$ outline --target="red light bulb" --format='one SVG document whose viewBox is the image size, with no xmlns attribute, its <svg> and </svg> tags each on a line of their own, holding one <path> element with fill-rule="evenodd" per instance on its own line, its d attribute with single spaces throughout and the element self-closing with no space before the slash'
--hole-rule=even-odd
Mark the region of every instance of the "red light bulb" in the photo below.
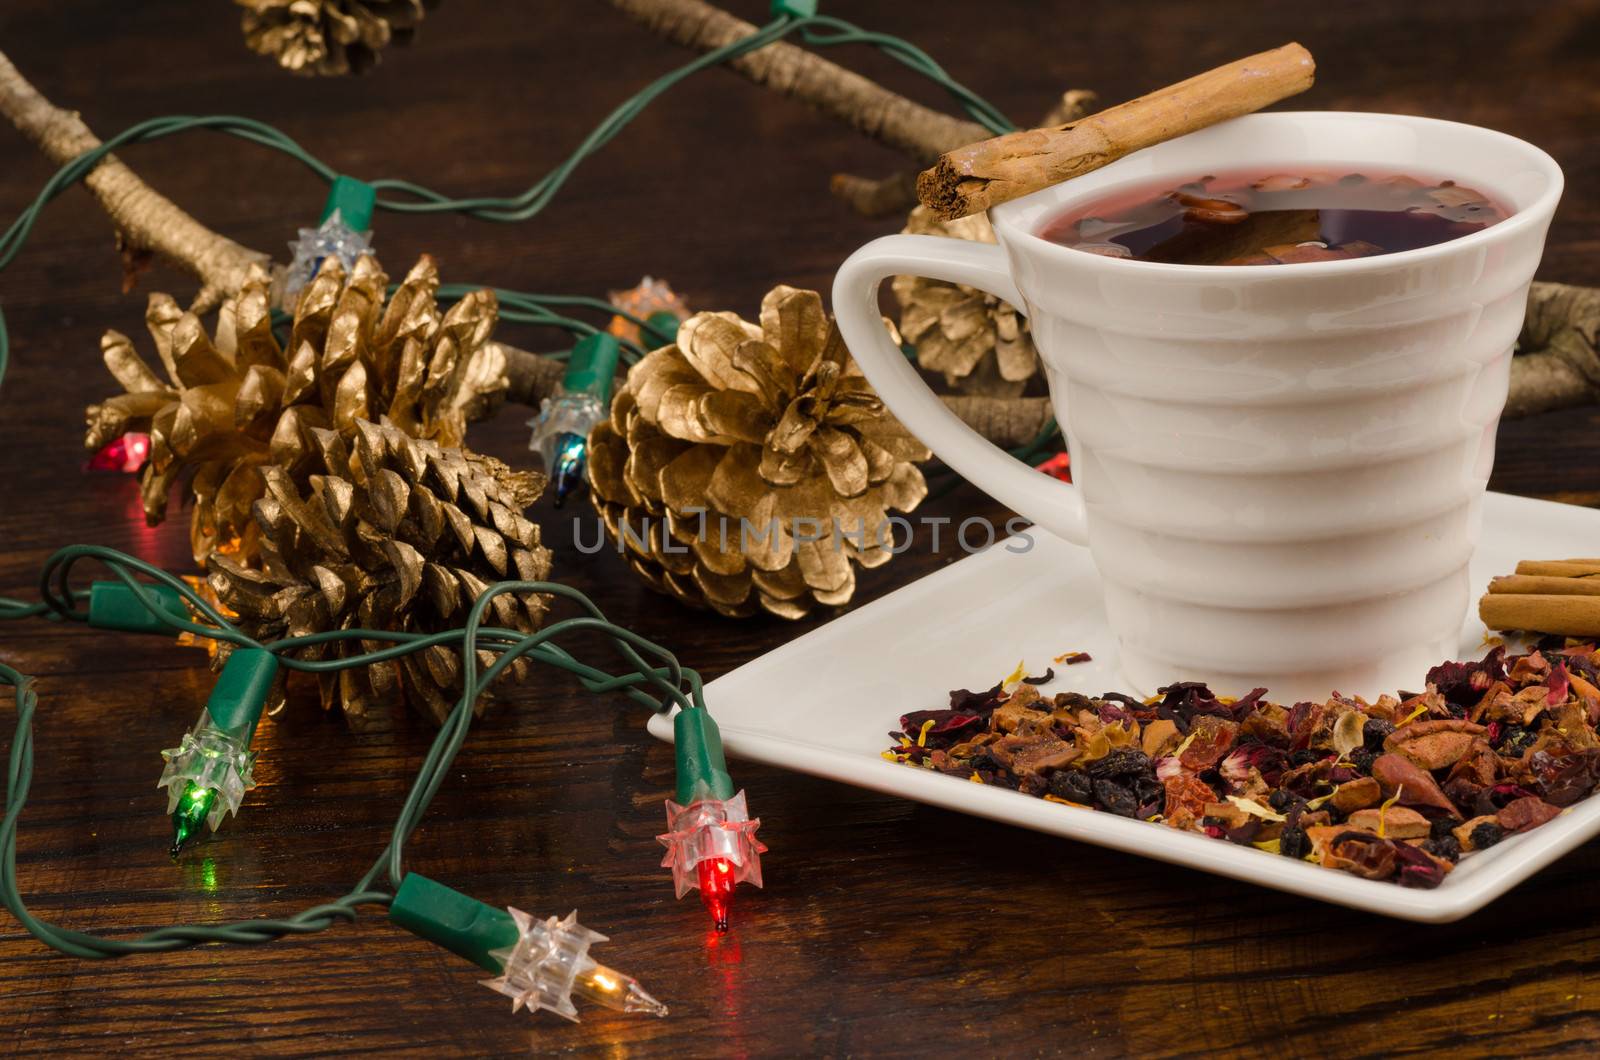
<svg viewBox="0 0 1600 1060">
<path fill-rule="evenodd" d="M 1060 452 L 1035 465 L 1035 469 L 1062 481 L 1072 483 L 1070 452 Z"/>
<path fill-rule="evenodd" d="M 129 432 L 109 442 L 93 455 L 87 463 L 87 469 L 116 471 L 131 473 L 141 470 L 150 457 L 152 443 L 149 435 L 141 432 Z"/>
<path fill-rule="evenodd" d="M 723 858 L 709 858 L 701 861 L 696 868 L 702 901 L 714 920 L 715 927 L 718 932 L 729 931 L 729 908 L 736 883 L 735 874 L 728 860 Z"/>
<path fill-rule="evenodd" d="M 761 856 L 768 848 L 754 837 L 761 821 L 749 818 L 743 791 L 728 799 L 711 798 L 702 791 L 701 796 L 686 806 L 667 800 L 668 831 L 656 838 L 668 849 L 661 865 L 671 868 L 676 895 L 680 898 L 697 888 L 718 932 L 728 931 L 729 911 L 734 890 L 743 881 L 762 887 Z"/>
</svg>

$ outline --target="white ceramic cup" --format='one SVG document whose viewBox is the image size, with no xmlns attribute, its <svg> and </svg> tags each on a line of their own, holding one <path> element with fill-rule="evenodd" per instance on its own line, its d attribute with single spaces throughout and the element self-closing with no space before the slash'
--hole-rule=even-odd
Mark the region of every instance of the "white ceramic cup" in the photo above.
<svg viewBox="0 0 1600 1060">
<path fill-rule="evenodd" d="M 1419 688 L 1429 667 L 1455 654 L 1469 597 L 1468 570 L 1528 289 L 1563 185 L 1560 169 L 1546 153 L 1509 135 L 1461 124 L 1406 116 L 1353 113 L 1273 113 L 1247 116 L 1138 152 L 1104 168 L 990 210 L 998 246 L 929 236 L 891 235 L 860 248 L 838 270 L 832 297 L 844 339 L 876 389 L 903 423 L 953 469 L 1040 527 L 1092 550 L 1126 679 L 1142 694 L 1178 679 L 1205 680 L 1220 694 L 1266 686 L 1279 701 Z M 1131 183 L 1187 180 L 1216 171 L 1361 170 L 1455 179 L 1496 198 L 1514 214 L 1490 228 L 1436 246 L 1361 259 L 1276 266 L 1192 266 L 1117 259 L 1069 249 L 1035 235 L 1043 222 Z M 899 273 L 967 283 L 1025 312 L 1072 455 L 1073 487 L 1031 469 L 976 434 L 946 409 L 887 335 L 878 308 L 878 284 Z M 974 633 L 1004 638 L 1003 624 Z"/>
</svg>

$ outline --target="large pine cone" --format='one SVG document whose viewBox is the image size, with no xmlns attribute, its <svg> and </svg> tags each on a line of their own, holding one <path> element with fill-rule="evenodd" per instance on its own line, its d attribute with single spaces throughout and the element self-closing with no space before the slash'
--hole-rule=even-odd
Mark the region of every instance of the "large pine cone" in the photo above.
<svg viewBox="0 0 1600 1060">
<path fill-rule="evenodd" d="M 426 10 L 437 6 L 439 0 L 234 0 L 242 9 L 242 26 L 249 49 L 275 59 L 281 67 L 297 74 L 341 75 L 362 72 L 379 62 L 379 53 L 391 43 L 409 44 Z"/>
<path fill-rule="evenodd" d="M 967 393 L 1001 397 L 1020 396 L 1026 382 L 1038 371 L 1038 358 L 1027 324 L 1015 307 L 973 287 L 919 276 L 896 276 L 891 284 L 901 307 L 900 333 L 914 345 L 920 367 L 945 374 L 946 384 Z M 952 221 L 941 221 L 924 206 L 913 208 L 904 231 L 913 234 L 927 234 L 992 243 L 996 238 L 986 215 L 980 213 Z"/>
<path fill-rule="evenodd" d="M 432 633 L 462 626 L 474 601 L 490 583 L 505 579 L 544 580 L 549 576 L 551 553 L 542 545 L 539 526 L 521 514 L 545 487 L 542 474 L 513 471 L 498 460 L 414 438 L 391 424 L 357 420 L 349 437 L 331 429 L 312 428 L 304 490 L 284 468 L 264 466 L 265 494 L 252 505 L 260 542 L 259 559 L 247 563 L 217 552 L 208 562 L 209 582 L 221 603 L 238 614 L 235 623 L 259 642 L 348 627 Z M 324 707 L 338 703 L 356 720 L 398 692 L 416 709 L 442 723 L 461 692 L 459 652 L 436 646 L 395 660 L 319 676 Z M 495 596 L 485 624 L 521 631 L 537 630 L 548 607 L 546 598 L 527 593 Z M 337 641 L 299 653 L 305 658 L 347 657 L 380 647 L 379 642 Z M 524 658 L 512 668 L 520 679 L 528 664 Z"/>
<path fill-rule="evenodd" d="M 347 277 L 336 259 L 329 257 L 298 299 L 286 352 L 271 332 L 269 282 L 265 271 L 254 270 L 237 295 L 220 307 L 215 337 L 208 337 L 200 320 L 163 294 L 152 294 L 145 318 L 168 379 L 162 381 L 121 333 L 108 330 L 102 340 L 103 360 L 126 392 L 87 409 L 86 447 L 94 451 L 130 430 L 150 432 L 153 450 L 140 484 L 148 523 L 163 521 L 171 482 L 191 474 L 195 499 L 189 536 L 197 564 L 218 547 L 250 557 L 256 544 L 250 507 L 264 492 L 263 468 L 280 466 L 304 485 L 303 466 L 312 454 L 311 429 L 332 427 L 347 433 L 357 420 L 386 417 L 403 432 L 448 446 L 461 446 L 468 421 L 486 414 L 507 388 L 504 353 L 488 340 L 498 315 L 492 290 L 475 291 L 442 314 L 437 306 L 438 272 L 430 257 L 421 258 L 386 304 L 387 278 L 374 257 L 360 258 Z"/>
<path fill-rule="evenodd" d="M 676 344 L 658 349 L 634 366 L 604 420 L 591 432 L 589 468 L 593 499 L 610 533 L 626 550 L 628 562 L 650 585 L 687 603 L 740 617 L 762 609 L 785 618 L 801 618 L 816 605 L 843 605 L 854 595 L 856 566 L 875 567 L 891 558 L 887 509 L 910 511 L 927 495 L 923 477 L 913 462 L 931 454 L 893 418 L 854 364 L 818 293 L 779 286 L 763 299 L 759 328 L 731 313 L 699 313 L 682 324 Z"/>
</svg>

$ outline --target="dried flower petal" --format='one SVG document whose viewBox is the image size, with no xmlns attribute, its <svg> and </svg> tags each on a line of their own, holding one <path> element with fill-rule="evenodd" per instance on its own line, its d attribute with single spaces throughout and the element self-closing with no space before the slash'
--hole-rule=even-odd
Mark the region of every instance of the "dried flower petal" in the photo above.
<svg viewBox="0 0 1600 1060">
<path fill-rule="evenodd" d="M 1430 692 L 1381 697 L 1374 703 L 1338 697 L 1288 708 L 1267 701 L 1261 689 L 1236 702 L 1215 696 L 1203 685 L 1187 681 L 1168 686 L 1146 702 L 1112 691 L 1095 698 L 1065 691 L 1046 702 L 1020 668 L 1007 680 L 983 692 L 956 690 L 947 710 L 908 715 L 900 721 L 950 729 L 934 769 L 1053 801 L 1156 822 L 1374 879 L 1422 889 L 1438 886 L 1460 858 L 1492 847 L 1511 835 L 1541 826 L 1595 790 L 1600 777 L 1600 740 L 1586 687 L 1599 679 L 1600 650 L 1583 643 L 1547 657 L 1537 651 L 1508 659 L 1500 646 L 1479 663 L 1446 663 L 1430 672 Z M 908 763 L 930 752 L 890 755 Z"/>
</svg>

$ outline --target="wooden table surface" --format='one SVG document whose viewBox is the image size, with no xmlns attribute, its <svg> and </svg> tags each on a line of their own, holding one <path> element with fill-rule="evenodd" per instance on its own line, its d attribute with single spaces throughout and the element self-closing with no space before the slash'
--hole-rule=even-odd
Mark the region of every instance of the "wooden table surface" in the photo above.
<svg viewBox="0 0 1600 1060">
<path fill-rule="evenodd" d="M 490 902 L 561 915 L 572 908 L 613 939 L 601 952 L 672 1005 L 664 1021 L 587 1010 L 580 1026 L 513 1014 L 473 967 L 371 916 L 308 938 L 97 963 L 51 954 L 0 913 L 0 1028 L 17 1051 L 318 1052 L 510 1053 L 524 1050 L 678 1054 L 1081 1053 L 1391 1054 L 1436 1049 L 1517 1053 L 1597 1048 L 1600 1029 L 1600 921 L 1593 909 L 1600 848 L 1591 844 L 1464 922 L 1437 928 L 1393 922 L 767 768 L 733 764 L 770 845 L 765 892 L 740 892 L 732 935 L 715 938 L 697 901 L 674 901 L 655 841 L 672 781 L 671 751 L 647 737 L 637 709 L 583 696 L 563 676 L 540 674 L 484 717 L 410 847 L 409 866 Z M 33 622 L 0 628 L 0 659 L 42 677 L 35 784 L 19 841 L 20 876 L 36 913 L 94 932 L 284 913 L 343 892 L 375 855 L 431 735 L 415 718 L 359 735 L 308 705 L 262 726 L 257 788 L 220 835 L 173 865 L 155 754 L 190 726 L 212 681 L 199 653 L 161 641 Z M 273 122 L 342 172 L 414 178 L 451 193 L 510 193 L 542 173 L 623 96 L 686 58 L 601 4 L 510 5 L 452 0 L 430 15 L 416 44 L 361 80 L 295 80 L 243 49 L 231 4 L 11 0 L 0 14 L 0 46 L 56 104 L 78 109 L 102 136 L 156 114 L 234 112 Z M 925 0 L 917 5 L 871 0 L 838 13 L 915 41 L 1009 113 L 1027 119 L 1066 87 L 1093 87 L 1113 101 L 1293 38 L 1320 58 L 1319 83 L 1297 106 L 1429 114 L 1507 130 L 1550 150 L 1569 176 L 1541 278 L 1600 284 L 1599 4 L 1452 0 L 1309 5 Z M 764 290 L 780 282 L 824 289 L 852 247 L 896 225 L 854 218 L 825 192 L 831 172 L 888 173 L 901 163 L 885 149 L 720 70 L 678 87 L 587 166 L 543 216 L 519 226 L 379 216 L 375 241 L 392 274 L 428 250 L 450 281 L 589 295 L 664 275 L 697 307 L 754 312 Z M 131 478 L 81 472 L 82 407 L 114 391 L 97 355 L 104 327 L 140 335 L 145 291 L 193 289 L 163 268 L 123 297 L 108 227 L 87 193 L 74 189 L 50 209 L 0 287 L 15 346 L 0 412 L 0 593 L 29 593 L 42 559 L 66 542 L 102 543 L 184 570 L 183 522 L 146 529 Z M 196 133 L 123 154 L 155 186 L 243 244 L 276 252 L 320 207 L 324 187 L 292 162 L 239 140 Z M 687 612 L 643 589 L 611 553 L 585 558 L 571 548 L 574 517 L 539 504 L 559 576 L 594 596 L 609 613 L 714 678 L 812 627 L 769 620 L 727 621 Z M 1510 492 L 1600 504 L 1600 411 L 1576 410 L 1505 425 L 1493 486 Z M 0 128 L 0 216 L 14 217 L 52 171 L 17 135 Z M 955 559 L 923 545 L 863 579 L 862 604 Z M 520 409 L 473 428 L 475 446 L 517 460 L 527 439 Z M 854 48 L 833 56 L 933 103 L 938 95 L 874 55 Z M 929 506 L 930 515 L 1004 514 L 966 487 Z M 558 336 L 505 329 L 505 338 L 531 348 L 557 348 Z M 765 5 L 743 0 L 733 9 L 760 20 Z"/>
</svg>

